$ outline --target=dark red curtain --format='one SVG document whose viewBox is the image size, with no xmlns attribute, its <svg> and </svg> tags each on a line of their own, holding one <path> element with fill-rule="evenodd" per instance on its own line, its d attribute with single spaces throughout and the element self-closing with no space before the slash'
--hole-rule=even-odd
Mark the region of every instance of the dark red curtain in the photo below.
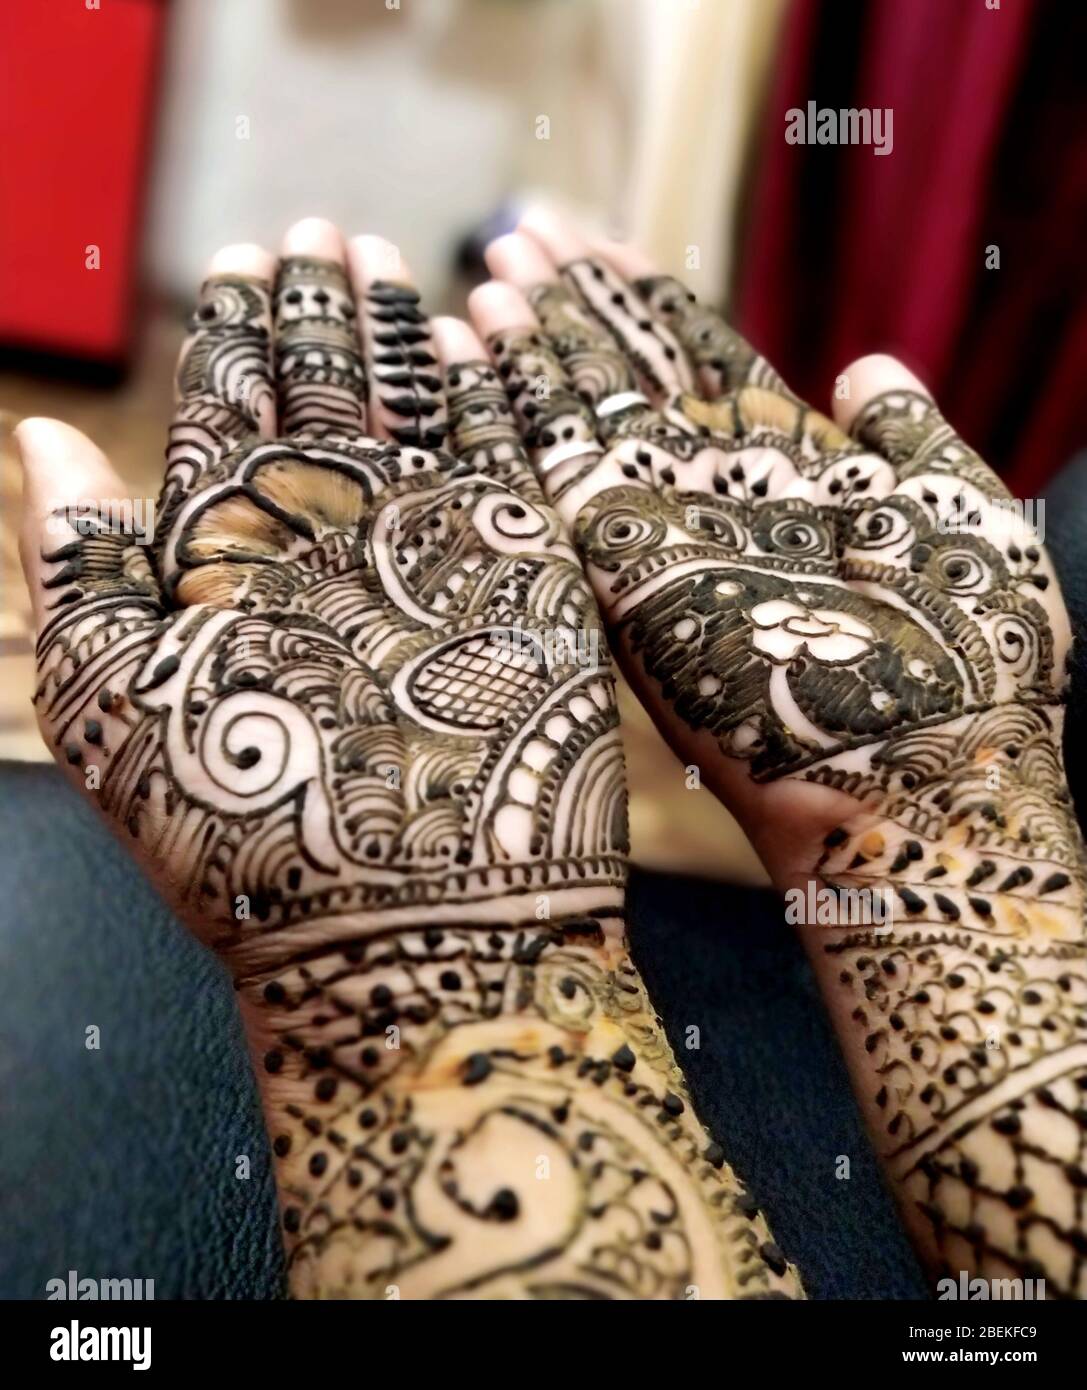
<svg viewBox="0 0 1087 1390">
<path fill-rule="evenodd" d="M 1087 7 L 1058 0 L 999 0 L 998 10 L 979 0 L 794 0 L 785 24 L 779 62 L 767 106 L 735 296 L 739 326 L 803 395 L 825 408 L 837 373 L 857 355 L 892 351 L 927 381 L 953 423 L 1022 494 L 1030 495 L 1087 440 L 1084 381 L 1087 364 L 1087 91 L 1082 74 L 1087 42 Z M 871 145 L 788 144 L 787 113 L 813 102 L 820 109 L 890 108 L 894 143 L 884 156 Z"/>
</svg>

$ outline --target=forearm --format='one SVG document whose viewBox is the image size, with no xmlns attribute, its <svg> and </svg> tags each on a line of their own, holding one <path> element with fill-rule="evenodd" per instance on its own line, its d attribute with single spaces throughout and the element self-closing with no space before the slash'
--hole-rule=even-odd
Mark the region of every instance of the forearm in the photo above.
<svg viewBox="0 0 1087 1390">
<path fill-rule="evenodd" d="M 921 1253 L 939 1276 L 969 1273 L 991 1278 L 1044 1278 L 1049 1296 L 1082 1295 L 1087 1291 L 1087 970 L 1083 935 L 1084 870 L 1081 845 L 1044 722 L 1021 712 L 1000 743 L 975 729 L 963 736 L 954 773 L 929 765 L 909 794 L 831 834 L 817 870 L 820 883 L 881 893 L 891 910 L 887 922 L 856 922 L 863 901 L 844 902 L 841 925 L 805 927 L 805 936 L 879 1152 Z"/>
<path fill-rule="evenodd" d="M 696 1119 L 673 1056 L 624 946 L 620 924 L 568 918 L 515 927 L 459 926 L 366 934 L 270 972 L 256 972 L 239 987 L 257 1063 L 276 1166 L 292 1292 L 301 1297 L 741 1297 L 800 1293 L 799 1281 L 774 1244 L 764 1220 Z"/>
</svg>

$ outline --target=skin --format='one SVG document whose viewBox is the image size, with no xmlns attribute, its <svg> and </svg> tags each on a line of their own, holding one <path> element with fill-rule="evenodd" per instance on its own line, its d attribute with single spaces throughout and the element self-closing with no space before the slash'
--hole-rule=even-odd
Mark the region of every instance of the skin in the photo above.
<svg viewBox="0 0 1087 1390">
<path fill-rule="evenodd" d="M 889 924 L 861 918 L 846 906 L 801 927 L 877 1147 L 919 1251 L 935 1275 L 1043 1278 L 1049 1297 L 1087 1294 L 1087 966 L 1085 962 L 1083 845 L 1064 778 L 1061 750 L 1069 623 L 1050 561 L 997 478 L 943 420 L 922 383 L 890 357 L 863 358 L 840 376 L 832 421 L 796 399 L 770 366 L 714 313 L 629 247 L 590 242 L 552 215 L 535 213 L 487 253 L 494 280 L 473 293 L 472 321 L 491 349 L 543 482 L 583 558 L 618 660 L 675 750 L 736 813 L 781 889 L 876 890 L 892 908 Z"/>
<path fill-rule="evenodd" d="M 178 366 L 178 401 L 153 536 L 146 542 L 111 524 L 103 503 L 127 490 L 89 440 L 55 421 L 26 420 L 18 432 L 27 483 L 22 553 L 39 625 L 37 711 L 43 735 L 72 781 L 91 796 L 185 921 L 232 970 L 253 1052 L 276 1166 L 292 1292 L 298 1297 L 702 1298 L 802 1297 L 798 1276 L 774 1243 L 763 1217 L 693 1113 L 682 1078 L 627 949 L 623 912 L 627 866 L 626 788 L 612 677 L 595 597 L 560 520 L 538 486 L 499 377 L 466 324 L 427 321 L 395 247 L 309 219 L 289 231 L 279 261 L 257 247 L 228 247 L 212 261 Z M 66 498 L 100 500 L 76 523 Z M 601 659 L 582 662 L 575 638 L 589 637 Z"/>
</svg>

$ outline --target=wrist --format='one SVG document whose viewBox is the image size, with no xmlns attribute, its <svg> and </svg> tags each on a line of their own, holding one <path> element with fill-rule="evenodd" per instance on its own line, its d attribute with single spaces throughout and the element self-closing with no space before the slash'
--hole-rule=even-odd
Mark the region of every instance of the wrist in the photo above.
<svg viewBox="0 0 1087 1390">
<path fill-rule="evenodd" d="M 457 1181 L 490 1183 L 471 1203 L 488 1232 L 507 1219 L 511 1189 L 500 1173 L 524 1166 L 522 1125 L 495 1121 L 502 1099 L 565 1092 L 585 1059 L 621 1055 L 626 1039 L 621 1023 L 601 1001 L 642 999 L 622 944 L 622 925 L 617 915 L 523 922 L 516 926 L 465 924 L 363 931 L 301 953 L 237 982 L 271 1143 L 293 1291 L 304 1296 L 319 1292 L 384 1297 L 386 1284 L 404 1285 L 403 1297 L 426 1296 L 435 1290 L 436 1270 L 423 1284 L 402 1278 L 401 1255 L 353 1226 L 360 1219 L 367 1233 L 383 1225 L 399 1230 L 397 1241 L 416 1239 L 405 1226 L 404 1206 L 423 1190 L 445 1208 L 449 1200 L 430 1159 L 485 1124 L 487 1153 L 473 1156 Z M 632 994 L 619 992 L 614 982 L 625 969 Z M 534 1128 L 532 1141 L 547 1142 Z"/>
<path fill-rule="evenodd" d="M 613 1297 L 630 1282 L 629 1296 L 682 1297 L 695 1284 L 704 1298 L 800 1289 L 769 1235 L 769 1230 L 695 1117 L 674 1060 L 624 946 L 619 917 L 568 919 L 502 928 L 460 926 L 377 933 L 282 966 L 273 975 L 239 982 L 273 1150 L 292 1291 L 302 1297 L 536 1296 L 539 1290 L 588 1288 L 594 1297 Z"/>
</svg>

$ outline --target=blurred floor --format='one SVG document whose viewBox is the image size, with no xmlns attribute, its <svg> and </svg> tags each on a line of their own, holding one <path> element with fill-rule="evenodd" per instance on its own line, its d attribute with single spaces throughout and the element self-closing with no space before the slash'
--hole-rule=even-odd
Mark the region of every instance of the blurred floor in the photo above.
<svg viewBox="0 0 1087 1390">
<path fill-rule="evenodd" d="M 46 380 L 10 372 L 0 373 L 0 505 L 4 523 L 0 530 L 0 759 L 47 760 L 49 755 L 38 734 L 30 701 L 33 688 L 33 640 L 30 607 L 18 556 L 21 479 L 10 431 L 20 418 L 36 414 L 60 417 L 88 434 L 109 456 L 135 496 L 156 495 L 161 477 L 164 440 L 171 409 L 173 368 L 182 337 L 182 314 L 162 305 L 147 316 L 143 342 L 131 374 L 121 387 L 109 390 L 76 382 Z M 642 867 L 677 871 L 748 884 L 766 882 L 761 867 L 735 822 L 707 790 L 687 790 L 683 767 L 666 746 L 625 685 L 620 698 L 631 790 L 631 821 L 634 858 Z"/>
</svg>

